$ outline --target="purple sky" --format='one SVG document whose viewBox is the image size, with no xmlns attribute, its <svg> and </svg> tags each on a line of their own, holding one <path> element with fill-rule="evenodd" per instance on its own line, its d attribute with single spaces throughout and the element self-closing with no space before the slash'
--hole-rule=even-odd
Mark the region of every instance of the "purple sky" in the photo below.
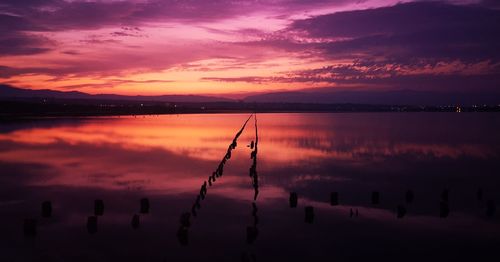
<svg viewBox="0 0 500 262">
<path fill-rule="evenodd" d="M 338 90 L 390 90 L 409 89 L 427 91 L 486 93 L 500 93 L 500 4 L 496 1 L 467 1 L 285 0 L 258 1 L 206 0 L 125 1 L 1 0 L 0 5 L 0 83 L 26 88 L 82 91 L 92 93 L 141 94 L 211 94 L 232 96 L 279 91 L 289 91 L 314 88 Z"/>
</svg>

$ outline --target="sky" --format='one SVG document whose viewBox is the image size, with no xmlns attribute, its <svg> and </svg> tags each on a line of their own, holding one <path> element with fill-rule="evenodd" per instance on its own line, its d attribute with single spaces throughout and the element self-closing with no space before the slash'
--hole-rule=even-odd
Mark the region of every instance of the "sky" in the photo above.
<svg viewBox="0 0 500 262">
<path fill-rule="evenodd" d="M 500 94 L 500 2 L 493 0 L 450 0 L 446 1 L 372 0 L 136 0 L 129 1 L 111 0 L 88 1 L 73 0 L 0 0 L 0 83 L 23 88 L 86 92 L 91 94 L 110 93 L 128 95 L 205 94 L 233 97 L 272 92 L 302 90 L 367 90 L 371 91 L 406 90 Z"/>
</svg>

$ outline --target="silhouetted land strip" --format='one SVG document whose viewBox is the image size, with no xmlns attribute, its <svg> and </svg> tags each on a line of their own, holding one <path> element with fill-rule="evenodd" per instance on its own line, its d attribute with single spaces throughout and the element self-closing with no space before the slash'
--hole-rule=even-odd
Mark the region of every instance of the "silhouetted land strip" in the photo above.
<svg viewBox="0 0 500 262">
<path fill-rule="evenodd" d="M 457 105 L 437 106 L 382 105 L 354 104 L 322 104 L 300 103 L 261 103 L 239 102 L 182 102 L 178 103 L 158 102 L 103 100 L 78 100 L 44 99 L 34 98 L 32 99 L 6 100 L 0 101 L 0 118 L 52 117 L 63 116 L 101 116 L 124 115 L 147 115 L 170 114 L 213 113 L 251 113 L 255 112 L 259 113 L 270 112 L 319 112 L 457 112 Z M 460 107 L 460 112 L 500 112 L 500 105 L 495 106 L 480 106 Z"/>
</svg>

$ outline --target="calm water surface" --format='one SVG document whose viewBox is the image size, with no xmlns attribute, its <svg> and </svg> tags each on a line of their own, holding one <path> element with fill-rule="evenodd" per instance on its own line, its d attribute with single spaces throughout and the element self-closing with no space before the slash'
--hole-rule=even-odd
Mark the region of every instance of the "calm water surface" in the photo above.
<svg viewBox="0 0 500 262">
<path fill-rule="evenodd" d="M 261 114 L 257 115 L 259 139 L 257 172 L 259 179 L 259 193 L 254 211 L 252 205 L 254 193 L 249 172 L 252 162 L 248 145 L 255 137 L 254 118 L 250 119 L 224 169 L 224 174 L 209 187 L 196 217 L 191 217 L 187 246 L 181 245 L 177 236 L 180 215 L 191 210 L 202 185 L 217 167 L 233 138 L 250 114 L 183 115 L 42 120 L 26 122 L 0 123 L 0 250 L 4 261 L 314 261 L 404 260 L 482 260 L 496 255 L 500 237 L 500 209 L 491 217 L 486 217 L 487 201 L 493 200 L 497 208 L 500 197 L 500 114 L 478 113 L 377 113 L 357 114 Z M 104 215 L 98 218 L 98 233 L 87 233 L 87 217 L 94 214 L 94 199 L 104 200 Z M 131 225 L 132 216 L 139 213 L 140 198 L 150 198 L 150 213 L 140 215 L 140 227 L 134 230 Z M 26 218 L 37 219 L 37 237 L 24 237 L 23 224 Z M 440 200 L 443 189 L 449 189 L 449 216 L 440 219 Z M 41 218 L 41 202 L 51 200 L 53 210 L 51 218 Z M 304 223 L 306 205 L 314 208 L 313 224 Z M 298 193 L 298 206 L 290 209 L 289 202 L 290 191 Z M 339 206 L 330 206 L 330 192 L 338 192 Z M 395 212 L 398 205 L 406 207 L 406 216 L 398 219 Z M 258 229 L 255 239 L 247 239 L 247 226 Z M 371 201 L 372 191 L 380 191 L 380 203 L 375 205 Z M 404 202 L 407 189 L 415 192 L 412 204 Z M 483 201 L 476 198 L 479 187 L 483 193 Z M 351 209 L 359 215 L 350 216 Z"/>
</svg>

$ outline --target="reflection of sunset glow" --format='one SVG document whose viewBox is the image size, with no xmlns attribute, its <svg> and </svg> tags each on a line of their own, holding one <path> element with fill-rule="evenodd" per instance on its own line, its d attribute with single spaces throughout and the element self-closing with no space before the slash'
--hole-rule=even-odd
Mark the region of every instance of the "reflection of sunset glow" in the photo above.
<svg viewBox="0 0 500 262">
<path fill-rule="evenodd" d="M 74 127 L 63 127 L 22 130 L 9 135 L 0 135 L 0 140 L 8 140 L 21 143 L 34 144 L 49 144 L 61 142 L 71 145 L 84 144 L 101 145 L 106 144 L 117 145 L 126 149 L 145 151 L 155 148 L 160 148 L 180 154 L 186 154 L 190 157 L 211 160 L 217 160 L 221 157 L 215 153 L 222 152 L 226 148 L 225 141 L 230 141 L 232 134 L 239 123 L 234 117 L 232 122 L 227 120 L 232 117 L 228 117 L 223 121 L 210 121 L 210 125 L 197 124 L 183 118 L 172 117 L 158 119 L 154 118 L 142 119 L 129 118 L 98 121 L 92 121 L 82 126 Z"/>
<path fill-rule="evenodd" d="M 84 125 L 26 129 L 7 134 L 0 134 L 0 140 L 29 144 L 43 144 L 48 145 L 59 142 L 71 145 L 86 144 L 103 146 L 107 144 L 112 145 L 117 145 L 125 149 L 140 151 L 146 151 L 157 148 L 196 159 L 217 160 L 221 157 L 217 153 L 223 152 L 226 146 L 224 142 L 229 141 L 238 123 L 238 117 L 229 115 L 222 118 L 215 116 L 204 116 L 205 121 L 197 121 L 196 116 L 184 116 L 179 118 L 174 116 L 139 118 L 118 118 L 86 121 Z M 264 116 L 263 121 L 263 131 L 265 142 L 262 147 L 266 154 L 265 159 L 272 162 L 298 161 L 316 158 L 343 160 L 351 160 L 392 156 L 405 154 L 426 155 L 455 158 L 462 156 L 487 157 L 495 152 L 474 144 L 462 144 L 453 146 L 445 144 L 424 144 L 409 142 L 395 144 L 385 141 L 366 141 L 362 143 L 356 143 L 357 138 L 342 135 L 337 137 L 336 131 L 326 127 L 312 132 L 301 125 L 287 127 L 286 136 L 282 131 L 284 127 L 274 120 L 268 121 Z M 241 141 L 250 141 L 252 137 L 244 133 Z M 345 143 L 350 145 L 348 149 L 344 147 Z M 296 119 L 292 118 L 288 120 L 293 123 Z"/>
<path fill-rule="evenodd" d="M 227 144 L 238 129 L 246 115 L 191 115 L 138 118 L 129 117 L 121 118 L 94 118 L 82 120 L 78 125 L 72 124 L 22 129 L 0 135 L 0 142 L 12 142 L 18 146 L 7 151 L 0 152 L 0 161 L 47 164 L 58 171 L 40 181 L 34 180 L 34 184 L 53 184 L 99 186 L 130 189 L 166 190 L 170 193 L 192 190 L 211 173 L 227 148 Z M 374 138 L 368 139 L 362 131 L 358 133 L 345 132 L 344 125 L 352 125 L 342 120 L 344 116 L 332 117 L 325 115 L 315 115 L 307 121 L 299 114 L 263 114 L 259 119 L 261 136 L 260 153 L 259 158 L 264 169 L 290 165 L 294 166 L 306 161 L 321 161 L 360 165 L 372 162 L 377 162 L 404 155 L 411 155 L 416 158 L 425 157 L 456 159 L 462 157 L 487 158 L 496 154 L 495 148 L 475 143 L 465 143 L 453 144 L 429 142 L 425 140 L 403 139 L 397 142 L 389 141 L 384 132 L 377 133 L 373 130 L 368 134 Z M 225 183 L 240 185 L 248 183 L 246 172 L 250 163 L 248 158 L 249 150 L 246 146 L 253 138 L 250 125 L 241 136 L 233 158 L 227 172 L 243 177 L 224 179 Z M 346 178 L 328 177 L 313 172 L 300 174 L 291 179 L 291 183 L 300 183 L 308 181 L 341 181 Z M 312 132 L 309 127 L 311 119 L 324 119 L 318 123 Z M 214 190 L 226 191 L 232 188 Z"/>
<path fill-rule="evenodd" d="M 488 199 L 498 197 L 497 185 L 500 154 L 498 128 L 487 114 L 431 114 L 288 114 L 258 114 L 258 158 L 259 198 L 254 202 L 250 141 L 255 139 L 254 124 L 247 125 L 224 167 L 223 175 L 207 186 L 207 192 L 200 209 L 193 213 L 197 197 L 227 151 L 229 143 L 250 114 L 195 114 L 136 117 L 104 117 L 73 119 L 43 119 L 35 121 L 7 123 L 0 131 L 0 161 L 3 210 L 14 210 L 13 225 L 39 211 L 41 199 L 53 200 L 55 219 L 44 219 L 41 224 L 41 237 L 47 236 L 47 232 L 60 231 L 60 235 L 75 235 L 74 239 L 86 239 L 85 220 L 91 214 L 93 199 L 104 199 L 106 215 L 99 217 L 100 237 L 112 232 L 120 239 L 127 234 L 135 238 L 141 234 L 151 241 L 175 240 L 180 213 L 191 212 L 193 239 L 209 239 L 236 235 L 244 238 L 244 229 L 257 219 L 263 242 L 271 233 L 290 243 L 298 243 L 307 234 L 330 244 L 324 237 L 331 229 L 350 237 L 355 232 L 374 235 L 358 228 L 374 229 L 385 234 L 391 229 L 398 236 L 412 237 L 416 232 L 433 231 L 432 236 L 460 232 L 463 239 L 469 239 L 469 235 L 486 236 L 500 230 L 495 221 L 477 215 L 484 210 L 474 197 L 475 185 L 481 185 Z M 139 210 L 139 199 L 145 197 L 151 200 L 151 214 L 140 214 L 141 228 L 132 232 L 129 219 Z M 448 219 L 439 218 L 439 191 L 449 187 L 453 205 Z M 314 225 L 304 225 L 304 209 L 312 205 L 315 214 Z M 404 202 L 404 193 L 408 188 L 415 192 L 415 202 L 410 205 Z M 404 219 L 396 219 L 395 207 L 404 204 L 408 211 Z M 380 192 L 380 204 L 372 205 L 369 199 L 373 190 Z M 289 208 L 290 192 L 297 192 L 298 207 Z M 338 192 L 338 205 L 331 206 L 329 197 L 332 192 Z M 354 235 L 351 243 L 359 243 L 360 235 Z M 258 219 L 254 216 L 254 203 L 257 207 Z M 152 238 L 153 231 L 162 234 Z M 351 216 L 351 209 L 360 215 Z M 274 236 L 267 241 L 276 242 Z M 198 235 L 204 231 L 210 235 Z"/>
</svg>

